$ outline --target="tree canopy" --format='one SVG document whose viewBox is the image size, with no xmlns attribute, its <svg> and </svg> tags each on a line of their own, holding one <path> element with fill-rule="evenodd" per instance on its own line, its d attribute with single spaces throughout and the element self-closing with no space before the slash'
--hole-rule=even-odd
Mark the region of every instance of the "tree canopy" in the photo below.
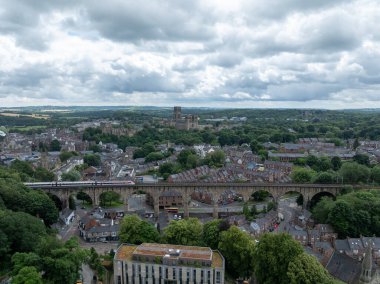
<svg viewBox="0 0 380 284">
<path fill-rule="evenodd" d="M 196 218 L 187 218 L 189 219 L 184 219 L 177 221 L 171 221 L 169 225 L 164 229 L 164 238 L 167 243 L 174 244 L 178 244 L 194 246 L 198 246 L 203 244 L 202 237 L 202 229 L 203 231 L 202 223 Z"/>
<path fill-rule="evenodd" d="M 121 242 L 135 244 L 140 244 L 146 242 L 156 242 L 161 238 L 156 228 L 152 225 L 145 221 L 140 219 L 137 215 L 127 215 L 122 219 L 120 227 L 120 232 L 119 234 Z"/>
<path fill-rule="evenodd" d="M 341 237 L 358 237 L 361 235 L 368 236 L 380 234 L 380 192 L 377 190 L 372 190 L 368 191 L 358 191 L 338 196 L 336 201 L 326 197 L 322 198 L 314 207 L 312 211 L 314 220 L 320 223 L 328 223 L 332 225 L 339 235 Z"/>
<path fill-rule="evenodd" d="M 249 278 L 253 274 L 254 264 L 254 249 L 255 245 L 253 241 L 250 236 L 235 226 L 233 226 L 227 230 L 221 233 L 220 240 L 218 247 L 224 257 L 225 257 L 228 270 L 231 274 L 236 277 L 240 277 Z"/>
</svg>

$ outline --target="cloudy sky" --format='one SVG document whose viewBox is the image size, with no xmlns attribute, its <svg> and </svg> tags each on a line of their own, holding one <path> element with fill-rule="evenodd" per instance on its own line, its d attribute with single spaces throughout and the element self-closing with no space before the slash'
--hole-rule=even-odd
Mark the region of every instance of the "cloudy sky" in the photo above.
<svg viewBox="0 0 380 284">
<path fill-rule="evenodd" d="M 169 106 L 176 104 L 185 106 L 246 107 L 349 108 L 380 107 L 380 1 L 376 0 L 265 0 L 137 0 L 78 1 L 74 0 L 57 1 L 45 0 L 0 0 L 0 106 L 57 105 L 146 105 Z"/>
</svg>

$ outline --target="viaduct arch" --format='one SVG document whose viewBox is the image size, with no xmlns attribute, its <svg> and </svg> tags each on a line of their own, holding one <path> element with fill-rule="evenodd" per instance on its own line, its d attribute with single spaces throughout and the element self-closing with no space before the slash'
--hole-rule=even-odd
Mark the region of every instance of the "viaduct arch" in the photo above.
<svg viewBox="0 0 380 284">
<path fill-rule="evenodd" d="M 309 203 L 315 194 L 324 192 L 336 196 L 346 185 L 335 185 L 299 184 L 265 184 L 243 183 L 183 183 L 179 184 L 173 183 L 142 184 L 126 185 L 91 185 L 85 186 L 66 183 L 59 186 L 52 184 L 28 184 L 29 188 L 39 189 L 59 197 L 63 204 L 68 204 L 68 199 L 71 194 L 75 194 L 81 191 L 89 195 L 92 200 L 94 205 L 99 205 L 100 195 L 105 192 L 112 191 L 118 193 L 121 197 L 124 203 L 127 204 L 130 197 L 135 193 L 139 191 L 143 191 L 148 194 L 153 198 L 155 215 L 158 216 L 159 210 L 159 198 L 161 194 L 167 191 L 176 191 L 182 194 L 184 213 L 185 218 L 189 216 L 189 203 L 191 199 L 191 194 L 198 189 L 208 193 L 212 197 L 213 211 L 213 216 L 217 218 L 218 214 L 218 201 L 221 195 L 227 190 L 231 190 L 242 196 L 244 201 L 248 201 L 253 193 L 259 191 L 268 191 L 273 197 L 275 202 L 278 202 L 279 198 L 288 192 L 297 192 L 303 195 L 305 205 Z"/>
</svg>

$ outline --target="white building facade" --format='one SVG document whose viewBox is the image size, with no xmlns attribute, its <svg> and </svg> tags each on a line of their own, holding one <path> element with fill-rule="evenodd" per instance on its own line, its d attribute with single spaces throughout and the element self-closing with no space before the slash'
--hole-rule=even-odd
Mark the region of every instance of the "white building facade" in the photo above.
<svg viewBox="0 0 380 284">
<path fill-rule="evenodd" d="M 204 247 L 184 246 L 160 244 L 144 244 L 138 246 L 122 244 L 118 249 L 115 255 L 114 262 L 114 284 L 161 284 L 168 283 L 191 284 L 224 284 L 224 278 L 225 262 L 223 257 L 219 251 L 214 251 L 209 248 Z"/>
</svg>

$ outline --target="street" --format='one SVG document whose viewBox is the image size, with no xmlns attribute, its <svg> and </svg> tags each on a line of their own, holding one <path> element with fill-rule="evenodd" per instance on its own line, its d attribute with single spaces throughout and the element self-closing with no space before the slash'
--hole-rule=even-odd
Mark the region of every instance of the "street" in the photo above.
<svg viewBox="0 0 380 284">
<path fill-rule="evenodd" d="M 296 197 L 292 197 L 288 198 L 284 198 L 279 200 L 278 205 L 278 213 L 282 213 L 284 217 L 284 219 L 275 230 L 277 232 L 284 232 L 289 225 L 290 221 L 294 218 L 296 210 L 299 210 L 296 201 Z"/>
</svg>

